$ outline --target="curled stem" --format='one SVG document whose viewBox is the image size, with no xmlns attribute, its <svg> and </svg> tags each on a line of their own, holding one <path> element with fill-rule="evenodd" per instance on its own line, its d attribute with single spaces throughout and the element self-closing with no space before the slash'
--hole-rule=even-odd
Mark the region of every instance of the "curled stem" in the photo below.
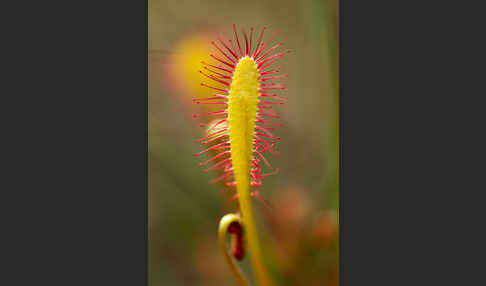
<svg viewBox="0 0 486 286">
<path fill-rule="evenodd" d="M 226 233 L 233 233 L 232 242 L 234 248 L 233 255 L 241 260 L 243 254 L 242 235 L 242 225 L 240 217 L 234 214 L 226 214 L 220 221 L 218 232 L 219 245 L 223 253 L 224 258 L 231 270 L 239 285 L 242 286 L 250 286 L 248 281 L 239 267 L 233 259 L 228 252 L 226 240 Z M 240 233 L 235 233 L 235 229 L 238 232 Z"/>
</svg>

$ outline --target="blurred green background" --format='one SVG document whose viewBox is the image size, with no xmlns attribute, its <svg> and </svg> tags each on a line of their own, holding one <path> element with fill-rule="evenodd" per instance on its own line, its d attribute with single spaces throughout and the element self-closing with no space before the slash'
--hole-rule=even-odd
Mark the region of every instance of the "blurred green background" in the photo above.
<svg viewBox="0 0 486 286">
<path fill-rule="evenodd" d="M 289 77 L 286 81 L 289 90 L 284 94 L 289 102 L 277 108 L 284 126 L 274 132 L 282 138 L 276 149 L 282 153 L 280 157 L 266 155 L 273 166 L 280 168 L 280 173 L 265 179 L 259 193 L 274 207 L 269 208 L 256 198 L 254 205 L 258 216 L 266 262 L 277 285 L 338 285 L 338 190 L 339 162 L 338 121 L 339 79 L 338 0 L 268 1 L 222 1 L 148 0 L 149 76 L 149 285 L 237 285 L 230 273 L 218 248 L 217 231 L 219 220 L 225 213 L 236 212 L 236 203 L 228 199 L 232 196 L 215 185 L 208 184 L 215 174 L 205 173 L 199 165 L 203 158 L 197 158 L 192 155 L 204 149 L 194 141 L 202 135 L 202 129 L 190 114 L 202 112 L 192 102 L 192 98 L 204 95 L 198 84 L 203 80 L 198 72 L 201 60 L 209 60 L 209 52 L 216 50 L 208 46 L 218 33 L 230 38 L 234 22 L 239 29 L 254 27 L 258 33 L 263 26 L 267 26 L 266 39 L 276 30 L 281 30 L 274 42 L 282 41 L 285 49 L 291 49 L 292 53 L 279 60 L 278 64 Z M 241 264 L 248 277 L 253 277 L 247 256 Z"/>
</svg>

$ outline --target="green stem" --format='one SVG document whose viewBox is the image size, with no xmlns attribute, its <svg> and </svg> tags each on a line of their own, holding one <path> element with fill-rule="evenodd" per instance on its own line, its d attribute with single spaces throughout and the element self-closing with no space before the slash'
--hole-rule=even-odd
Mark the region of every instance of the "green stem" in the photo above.
<svg viewBox="0 0 486 286">
<path fill-rule="evenodd" d="M 240 208 L 244 229 L 245 240 L 246 240 L 251 258 L 252 265 L 254 274 L 256 275 L 259 285 L 264 286 L 273 286 L 273 284 L 265 270 L 265 266 L 263 260 L 254 217 L 252 202 L 250 194 L 250 188 L 249 183 L 246 188 L 237 189 Z"/>
<path fill-rule="evenodd" d="M 241 220 L 237 215 L 233 214 L 226 214 L 220 221 L 218 232 L 219 245 L 222 251 L 226 261 L 237 281 L 240 286 L 248 286 L 250 285 L 245 277 L 243 273 L 232 257 L 228 253 L 226 242 L 226 236 L 229 226 L 234 222 L 238 222 L 241 226 Z"/>
</svg>

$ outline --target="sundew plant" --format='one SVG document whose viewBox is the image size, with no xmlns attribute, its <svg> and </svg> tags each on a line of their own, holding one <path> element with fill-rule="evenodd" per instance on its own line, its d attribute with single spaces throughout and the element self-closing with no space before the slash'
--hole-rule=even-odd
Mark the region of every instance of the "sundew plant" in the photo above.
<svg viewBox="0 0 486 286">
<path fill-rule="evenodd" d="M 279 169 L 272 166 L 267 158 L 267 154 L 280 155 L 274 148 L 280 139 L 274 134 L 275 128 L 282 126 L 273 120 L 280 117 L 273 108 L 287 101 L 280 93 L 287 88 L 279 81 L 287 77 L 287 74 L 280 74 L 280 69 L 273 66 L 275 62 L 290 51 L 278 51 L 282 43 L 272 43 L 278 31 L 273 34 L 269 39 L 265 39 L 265 26 L 258 34 L 253 27 L 247 32 L 244 28 L 238 36 L 237 27 L 233 25 L 234 40 L 226 40 L 219 37 L 212 44 L 218 53 L 208 55 L 218 63 L 213 65 L 203 61 L 200 73 L 207 77 L 208 81 L 200 84 L 214 91 L 213 95 L 207 98 L 194 99 L 195 104 L 209 104 L 221 106 L 220 110 L 194 115 L 195 119 L 208 116 L 216 118 L 209 124 L 202 124 L 206 129 L 205 135 L 198 140 L 206 149 L 194 155 L 210 154 L 210 158 L 200 163 L 207 171 L 218 170 L 218 176 L 211 183 L 223 183 L 225 187 L 235 190 L 234 198 L 238 200 L 239 214 L 228 214 L 221 219 L 219 231 L 219 243 L 229 267 L 240 285 L 250 285 L 234 260 L 242 260 L 246 248 L 250 256 L 253 272 L 259 285 L 274 285 L 265 267 L 253 210 L 252 197 L 262 198 L 258 190 L 264 178 L 278 173 Z M 227 232 L 231 235 L 231 255 L 227 252 L 226 239 Z"/>
</svg>

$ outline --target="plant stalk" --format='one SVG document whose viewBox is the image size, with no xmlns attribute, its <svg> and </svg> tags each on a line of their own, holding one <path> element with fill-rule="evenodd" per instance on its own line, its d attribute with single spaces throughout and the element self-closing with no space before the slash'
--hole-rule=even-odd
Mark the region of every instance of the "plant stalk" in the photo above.
<svg viewBox="0 0 486 286">
<path fill-rule="evenodd" d="M 252 201 L 250 194 L 250 188 L 249 183 L 246 188 L 242 189 L 243 188 L 238 189 L 238 198 L 240 206 L 241 215 L 242 215 L 241 219 L 244 227 L 244 237 L 247 244 L 251 259 L 252 268 L 255 276 L 256 276 L 259 285 L 264 286 L 272 286 L 274 285 L 267 274 L 262 255 L 255 221 L 254 216 Z"/>
</svg>

